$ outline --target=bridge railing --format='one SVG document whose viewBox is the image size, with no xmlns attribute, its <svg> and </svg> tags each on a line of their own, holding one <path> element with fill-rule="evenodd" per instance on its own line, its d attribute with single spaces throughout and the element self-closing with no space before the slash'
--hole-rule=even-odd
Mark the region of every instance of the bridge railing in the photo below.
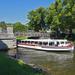
<svg viewBox="0 0 75 75">
<path fill-rule="evenodd" d="M 14 38 L 14 34 L 10 33 L 11 34 L 5 33 L 0 33 L 0 39 L 10 38 Z"/>
<path fill-rule="evenodd" d="M 17 32 L 19 33 L 15 33 L 14 32 L 15 36 L 20 36 L 33 37 L 50 37 L 50 34 L 45 32 L 28 32 L 22 33 L 24 32 Z"/>
</svg>

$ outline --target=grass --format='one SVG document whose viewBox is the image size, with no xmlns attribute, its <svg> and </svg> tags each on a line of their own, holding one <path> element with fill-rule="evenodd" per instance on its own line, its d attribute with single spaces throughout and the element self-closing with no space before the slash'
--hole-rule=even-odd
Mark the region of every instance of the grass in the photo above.
<svg viewBox="0 0 75 75">
<path fill-rule="evenodd" d="M 27 39 L 27 37 L 23 36 L 18 36 L 17 35 L 16 40 L 20 40 Z"/>
<path fill-rule="evenodd" d="M 40 71 L 36 70 L 29 66 L 25 64 L 21 61 L 17 61 L 9 58 L 3 53 L 0 53 L 0 75 L 45 75 Z"/>
</svg>

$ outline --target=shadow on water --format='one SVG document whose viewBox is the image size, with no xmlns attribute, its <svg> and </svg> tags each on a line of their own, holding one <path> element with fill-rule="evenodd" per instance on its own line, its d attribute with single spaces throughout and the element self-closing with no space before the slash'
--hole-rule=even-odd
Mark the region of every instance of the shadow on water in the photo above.
<svg viewBox="0 0 75 75">
<path fill-rule="evenodd" d="M 6 45 L 4 42 L 0 40 L 0 51 L 7 51 L 8 49 L 7 43 Z"/>
</svg>

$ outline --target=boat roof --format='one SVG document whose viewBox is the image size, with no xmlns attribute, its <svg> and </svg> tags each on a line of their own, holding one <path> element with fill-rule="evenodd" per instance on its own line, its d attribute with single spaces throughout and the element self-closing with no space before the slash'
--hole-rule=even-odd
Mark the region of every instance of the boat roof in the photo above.
<svg viewBox="0 0 75 75">
<path fill-rule="evenodd" d="M 20 41 L 41 41 L 43 42 L 44 41 L 48 42 L 46 41 L 64 41 L 64 42 L 68 40 L 66 39 L 27 39 L 23 40 Z"/>
</svg>

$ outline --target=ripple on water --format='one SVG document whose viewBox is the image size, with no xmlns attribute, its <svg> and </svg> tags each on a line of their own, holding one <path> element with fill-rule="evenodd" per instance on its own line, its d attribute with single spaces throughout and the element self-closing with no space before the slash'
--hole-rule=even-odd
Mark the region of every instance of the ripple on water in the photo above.
<svg viewBox="0 0 75 75">
<path fill-rule="evenodd" d="M 19 48 L 18 50 L 20 54 L 19 53 L 20 58 L 24 60 L 25 62 L 34 64 L 41 65 L 49 70 L 50 73 L 52 73 L 52 75 L 75 75 L 75 53 L 68 52 L 64 53 L 66 52 L 62 53 L 61 51 L 61 53 L 57 52 L 50 52 L 40 51 L 28 49 L 20 48 L 22 49 Z"/>
</svg>

